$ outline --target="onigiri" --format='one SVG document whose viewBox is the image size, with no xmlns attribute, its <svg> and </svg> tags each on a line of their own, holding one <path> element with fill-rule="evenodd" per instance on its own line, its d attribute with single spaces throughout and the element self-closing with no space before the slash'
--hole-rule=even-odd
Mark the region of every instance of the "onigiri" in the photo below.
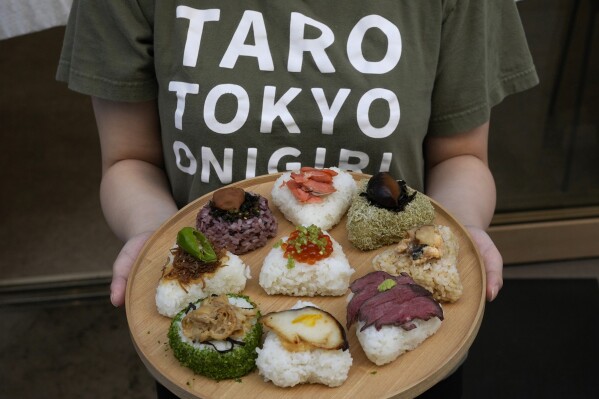
<svg viewBox="0 0 599 399">
<path fill-rule="evenodd" d="M 267 381 L 281 387 L 290 387 L 305 383 L 315 383 L 335 387 L 342 385 L 347 378 L 353 361 L 346 338 L 344 329 L 334 317 L 309 302 L 299 301 L 291 310 L 276 312 L 277 322 L 264 321 L 265 327 L 269 328 L 261 348 L 256 349 L 258 355 L 256 362 L 260 375 Z M 262 320 L 273 315 L 262 316 Z M 329 341 L 329 346 L 321 344 Z M 284 331 L 289 327 L 292 331 Z M 337 337 L 328 340 L 332 336 Z"/>
<path fill-rule="evenodd" d="M 250 268 L 243 261 L 240 257 L 230 252 L 223 250 L 211 253 L 209 262 L 200 260 L 182 248 L 186 245 L 180 237 L 183 230 L 179 232 L 177 243 L 170 251 L 156 290 L 155 299 L 158 312 L 166 317 L 173 317 L 190 303 L 213 295 L 232 293 L 239 293 L 244 290 L 247 280 L 251 278 Z M 190 235 L 202 235 L 204 247 L 210 247 L 209 243 L 199 231 L 185 230 Z"/>
<path fill-rule="evenodd" d="M 256 367 L 255 362 L 257 355 L 256 349 L 260 343 L 262 335 L 262 326 L 259 321 L 260 313 L 256 305 L 247 296 L 230 294 L 210 297 L 193 303 L 176 315 L 172 322 L 168 333 L 169 343 L 174 355 L 182 365 L 190 369 L 195 373 L 217 380 L 237 378 L 244 376 Z"/>
<path fill-rule="evenodd" d="M 340 221 L 351 204 L 352 198 L 358 188 L 351 174 L 334 167 L 327 169 L 320 169 L 305 167 L 297 171 L 283 173 L 275 182 L 271 193 L 273 202 L 287 219 L 295 225 L 309 225 L 313 224 L 325 230 L 329 230 Z"/>
<path fill-rule="evenodd" d="M 351 275 L 355 272 L 344 253 L 341 245 L 331 236 L 326 232 L 313 225 L 309 226 L 298 226 L 294 232 L 279 241 L 271 250 L 264 259 L 259 278 L 259 285 L 270 295 L 279 294 L 297 296 L 339 296 L 345 294 L 348 288 Z M 316 253 L 314 258 L 309 257 L 310 253 Z"/>
</svg>

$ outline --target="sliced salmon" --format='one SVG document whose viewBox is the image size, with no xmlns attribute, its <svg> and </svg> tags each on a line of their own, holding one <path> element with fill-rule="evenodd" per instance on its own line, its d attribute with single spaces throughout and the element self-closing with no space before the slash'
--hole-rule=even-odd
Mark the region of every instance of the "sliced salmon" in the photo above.
<svg viewBox="0 0 599 399">
<path fill-rule="evenodd" d="M 336 176 L 338 173 L 335 171 L 331 169 L 319 169 L 311 167 L 302 167 L 301 166 L 300 171 L 304 173 L 311 172 L 319 172 L 328 174 L 332 176 Z"/>
<path fill-rule="evenodd" d="M 303 187 L 308 191 L 316 195 L 323 195 L 330 194 L 336 191 L 336 190 L 331 183 L 325 183 L 318 181 L 313 180 L 309 180 L 303 183 Z"/>
<path fill-rule="evenodd" d="M 333 177 L 338 173 L 330 169 L 318 169 L 310 167 L 302 167 L 299 173 L 294 172 L 290 174 L 291 180 L 284 182 L 297 200 L 306 203 L 319 203 L 323 201 L 321 197 L 332 193 L 336 191 L 333 185 Z"/>
<path fill-rule="evenodd" d="M 307 176 L 302 173 L 291 173 L 290 177 L 296 182 L 301 184 L 305 182 L 309 179 L 309 176 Z"/>
<path fill-rule="evenodd" d="M 303 190 L 301 185 L 297 183 L 297 182 L 293 180 L 290 180 L 285 183 L 286 185 L 297 200 L 301 202 L 306 202 L 310 199 L 311 195 L 311 194 Z"/>
</svg>

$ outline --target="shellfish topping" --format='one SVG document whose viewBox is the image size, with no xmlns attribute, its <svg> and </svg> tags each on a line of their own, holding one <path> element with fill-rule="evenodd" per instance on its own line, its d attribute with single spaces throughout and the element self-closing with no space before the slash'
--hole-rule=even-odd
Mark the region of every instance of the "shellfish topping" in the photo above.
<svg viewBox="0 0 599 399">
<path fill-rule="evenodd" d="M 437 227 L 433 225 L 425 225 L 423 226 L 409 230 L 407 236 L 398 243 L 394 250 L 400 255 L 398 260 L 402 265 L 411 264 L 422 264 L 434 260 L 439 259 L 443 256 L 445 249 L 443 239 Z"/>
</svg>

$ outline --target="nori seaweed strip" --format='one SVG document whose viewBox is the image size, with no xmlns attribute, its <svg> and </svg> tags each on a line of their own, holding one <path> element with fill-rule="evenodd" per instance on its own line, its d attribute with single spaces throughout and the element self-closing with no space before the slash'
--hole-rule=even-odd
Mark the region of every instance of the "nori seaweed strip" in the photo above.
<svg viewBox="0 0 599 399">
<path fill-rule="evenodd" d="M 216 219 L 219 218 L 227 222 L 233 222 L 240 219 L 247 219 L 258 216 L 260 215 L 259 196 L 251 194 L 247 192 L 245 194 L 245 200 L 237 211 L 228 211 L 220 209 L 212 205 L 214 204 L 210 200 L 210 213 L 212 217 Z"/>
</svg>

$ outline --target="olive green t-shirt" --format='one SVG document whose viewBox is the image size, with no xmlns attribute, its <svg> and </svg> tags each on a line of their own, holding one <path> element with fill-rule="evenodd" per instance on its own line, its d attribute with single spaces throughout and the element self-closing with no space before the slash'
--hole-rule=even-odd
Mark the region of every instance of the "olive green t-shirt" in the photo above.
<svg viewBox="0 0 599 399">
<path fill-rule="evenodd" d="M 507 95 L 535 86 L 537 79 L 514 0 L 168 0 L 122 0 L 118 1 L 74 0 L 57 76 L 75 91 L 116 101 L 158 100 L 165 165 L 175 199 L 180 206 L 217 187 L 246 178 L 308 166 L 323 167 L 332 166 L 368 173 L 388 171 L 422 191 L 424 178 L 423 141 L 426 135 L 449 135 L 467 131 L 489 121 L 490 109 Z"/>
</svg>

